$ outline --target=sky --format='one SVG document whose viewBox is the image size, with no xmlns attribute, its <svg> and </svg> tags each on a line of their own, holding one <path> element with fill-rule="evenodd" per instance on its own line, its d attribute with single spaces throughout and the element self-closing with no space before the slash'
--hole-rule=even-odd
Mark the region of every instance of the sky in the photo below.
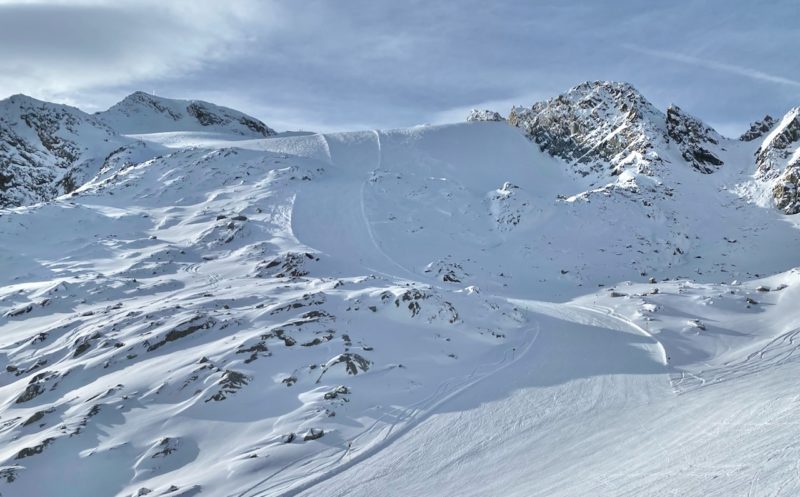
<svg viewBox="0 0 800 497">
<path fill-rule="evenodd" d="M 389 128 L 464 120 L 470 108 L 488 108 L 507 114 L 513 105 L 529 106 L 587 80 L 629 81 L 662 110 L 674 103 L 730 136 L 738 136 L 751 122 L 768 114 L 779 116 L 800 103 L 800 0 L 717 0 L 702 1 L 602 0 L 572 1 L 517 0 L 223 0 L 120 0 L 26 1 L 0 0 L 0 99 L 17 93 L 76 106 L 89 112 L 103 110 L 138 89 L 166 97 L 205 100 L 245 111 L 279 130 L 305 129 L 319 131 Z"/>
</svg>

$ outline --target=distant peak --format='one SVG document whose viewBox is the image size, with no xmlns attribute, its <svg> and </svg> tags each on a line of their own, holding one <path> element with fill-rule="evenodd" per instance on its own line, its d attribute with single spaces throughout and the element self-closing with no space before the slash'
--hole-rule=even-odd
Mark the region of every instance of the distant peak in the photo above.
<svg viewBox="0 0 800 497">
<path fill-rule="evenodd" d="M 229 132 L 246 136 L 271 136 L 276 132 L 260 121 L 239 111 L 200 100 L 174 99 L 158 96 L 141 91 L 137 91 L 132 93 L 106 111 L 97 114 L 115 129 L 124 134 L 148 133 L 178 131 L 216 131 Z"/>
<path fill-rule="evenodd" d="M 765 117 L 758 121 L 753 122 L 748 130 L 740 136 L 739 141 L 752 141 L 764 135 L 772 129 L 776 123 L 776 120 L 768 114 Z"/>
<path fill-rule="evenodd" d="M 493 121 L 498 122 L 505 121 L 501 114 L 495 111 L 488 110 L 484 109 L 472 109 L 469 114 L 467 118 L 467 122 L 480 121 Z"/>
<path fill-rule="evenodd" d="M 33 97 L 20 93 L 9 96 L 10 97 L 0 100 L 0 103 L 8 103 L 17 105 L 24 104 L 30 104 L 39 105 L 43 104 L 52 105 L 59 105 L 37 99 Z"/>
<path fill-rule="evenodd" d="M 659 121 L 663 120 L 663 114 L 650 102 L 631 84 L 627 82 L 609 81 L 587 81 L 573 87 L 565 93 L 547 101 L 549 105 L 569 103 L 580 108 L 590 109 L 602 107 L 609 109 L 614 108 L 621 112 L 636 118 L 650 115 L 652 121 Z"/>
</svg>

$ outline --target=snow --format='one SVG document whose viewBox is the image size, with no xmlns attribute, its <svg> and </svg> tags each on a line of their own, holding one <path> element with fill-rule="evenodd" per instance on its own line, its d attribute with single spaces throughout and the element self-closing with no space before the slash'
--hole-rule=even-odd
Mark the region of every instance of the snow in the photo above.
<svg viewBox="0 0 800 497">
<path fill-rule="evenodd" d="M 4 496 L 171 495 L 271 496 L 276 495 L 548 495 L 797 495 L 797 448 L 795 339 L 800 329 L 800 278 L 796 255 L 800 232 L 783 214 L 734 193 L 752 179 L 754 143 L 725 140 L 717 151 L 726 164 L 712 174 L 701 174 L 682 162 L 681 151 L 665 141 L 657 152 L 664 166 L 647 172 L 628 167 L 607 186 L 579 176 L 506 123 L 493 121 L 345 133 L 244 136 L 241 129 L 168 129 L 161 116 L 127 128 L 126 146 L 73 194 L 44 203 L 0 211 L 0 491 Z"/>
</svg>

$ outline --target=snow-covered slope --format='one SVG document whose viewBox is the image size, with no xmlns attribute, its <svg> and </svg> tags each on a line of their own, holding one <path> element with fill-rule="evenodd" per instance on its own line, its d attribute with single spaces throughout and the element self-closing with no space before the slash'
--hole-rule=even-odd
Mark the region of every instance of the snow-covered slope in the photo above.
<svg viewBox="0 0 800 497">
<path fill-rule="evenodd" d="M 93 177 L 79 185 L 70 197 L 0 211 L 0 493 L 7 496 L 164 495 L 541 495 L 795 495 L 800 488 L 792 442 L 800 433 L 790 414 L 794 411 L 795 338 L 800 324 L 797 221 L 777 209 L 752 202 L 755 151 L 761 141 L 728 140 L 675 107 L 662 114 L 626 85 L 588 83 L 532 113 L 515 110 L 507 123 L 485 111 L 466 124 L 282 137 L 157 127 L 110 151 Z M 708 165 L 706 151 L 722 163 Z"/>
</svg>

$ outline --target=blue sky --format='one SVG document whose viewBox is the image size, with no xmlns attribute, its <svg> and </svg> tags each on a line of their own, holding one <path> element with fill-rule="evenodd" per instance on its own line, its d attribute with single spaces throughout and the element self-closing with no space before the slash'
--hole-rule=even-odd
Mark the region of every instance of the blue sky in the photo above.
<svg viewBox="0 0 800 497">
<path fill-rule="evenodd" d="M 661 109 L 672 102 L 712 124 L 724 134 L 737 135 L 751 122 L 767 113 L 779 115 L 800 104 L 800 1 L 696 1 L 482 1 L 285 0 L 169 1 L 140 0 L 0 1 L 0 97 L 20 92 L 39 98 L 72 104 L 89 111 L 104 109 L 137 89 L 169 97 L 202 99 L 244 110 L 278 129 L 338 130 L 377 127 L 383 128 L 463 120 L 470 107 L 489 107 L 506 114 L 512 105 L 526 105 L 557 94 L 585 80 L 621 80 L 631 82 Z"/>
</svg>

